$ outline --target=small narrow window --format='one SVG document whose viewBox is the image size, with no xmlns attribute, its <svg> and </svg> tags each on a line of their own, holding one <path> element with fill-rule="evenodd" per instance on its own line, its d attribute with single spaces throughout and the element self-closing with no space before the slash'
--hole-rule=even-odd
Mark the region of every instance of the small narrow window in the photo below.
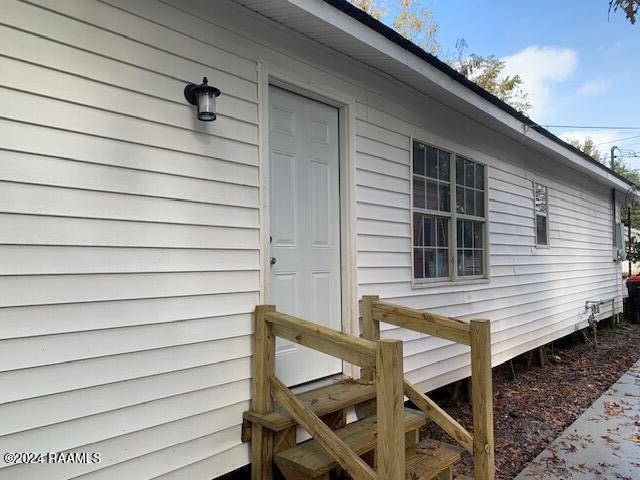
<svg viewBox="0 0 640 480">
<path fill-rule="evenodd" d="M 549 242 L 548 209 L 548 190 L 546 186 L 534 182 L 535 210 L 535 220 L 536 240 L 536 244 L 542 246 L 548 246 Z"/>
</svg>

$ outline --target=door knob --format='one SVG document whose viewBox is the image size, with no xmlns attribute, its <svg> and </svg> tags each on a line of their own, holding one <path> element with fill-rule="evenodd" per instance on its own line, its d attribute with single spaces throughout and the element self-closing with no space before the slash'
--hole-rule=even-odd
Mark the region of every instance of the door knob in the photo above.
<svg viewBox="0 0 640 480">
<path fill-rule="evenodd" d="M 276 258 L 274 257 L 270 257 L 270 265 L 275 265 L 276 263 Z"/>
</svg>

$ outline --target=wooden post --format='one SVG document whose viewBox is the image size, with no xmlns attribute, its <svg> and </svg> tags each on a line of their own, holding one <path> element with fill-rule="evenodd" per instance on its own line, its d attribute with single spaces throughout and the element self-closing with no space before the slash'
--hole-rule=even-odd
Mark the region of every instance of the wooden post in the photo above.
<svg viewBox="0 0 640 480">
<path fill-rule="evenodd" d="M 380 339 L 380 333 L 379 322 L 373 319 L 373 311 L 372 313 L 373 303 L 379 300 L 379 296 L 375 295 L 371 295 L 369 296 L 363 296 L 361 305 L 362 313 L 362 330 L 361 334 L 362 338 L 369 340 L 376 341 Z M 374 379 L 374 370 L 370 368 L 363 368 L 361 371 L 361 378 L 364 380 L 370 381 Z"/>
<path fill-rule="evenodd" d="M 486 320 L 471 320 L 470 325 L 472 398 L 473 426 L 474 424 L 473 438 L 474 472 L 476 480 L 494 480 L 495 476 L 493 425 L 492 375 L 491 358 L 490 322 Z"/>
<path fill-rule="evenodd" d="M 378 428 L 377 463 L 379 480 L 405 480 L 405 441 L 404 422 L 403 363 L 402 342 L 398 340 L 389 340 L 378 341 L 376 360 L 377 414 Z"/>
<path fill-rule="evenodd" d="M 257 305 L 255 311 L 255 318 L 252 387 L 253 387 L 252 408 L 256 413 L 268 413 L 273 411 L 273 402 L 271 394 L 270 378 L 275 374 L 275 339 L 271 332 L 271 327 L 264 317 L 266 312 L 276 311 L 274 305 Z M 252 480 L 271 480 L 273 476 L 274 435 L 272 431 L 258 424 L 253 424 L 252 429 Z"/>
</svg>

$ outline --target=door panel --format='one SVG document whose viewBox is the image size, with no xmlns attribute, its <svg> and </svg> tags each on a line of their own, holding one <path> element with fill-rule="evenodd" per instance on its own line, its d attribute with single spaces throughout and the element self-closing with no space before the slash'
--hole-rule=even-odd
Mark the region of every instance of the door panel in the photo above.
<svg viewBox="0 0 640 480">
<path fill-rule="evenodd" d="M 270 203 L 271 243 L 270 254 L 276 261 L 271 267 L 271 302 L 281 311 L 340 331 L 342 323 L 341 313 L 339 167 L 338 109 L 275 87 L 270 87 Z M 341 372 L 343 363 L 338 359 L 313 351 L 290 342 L 278 339 L 276 346 L 277 355 L 276 362 L 277 375 L 289 386 Z"/>
</svg>

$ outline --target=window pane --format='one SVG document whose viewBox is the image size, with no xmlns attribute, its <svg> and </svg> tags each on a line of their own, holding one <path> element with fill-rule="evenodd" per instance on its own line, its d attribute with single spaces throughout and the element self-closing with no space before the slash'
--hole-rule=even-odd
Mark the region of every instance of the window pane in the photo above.
<svg viewBox="0 0 640 480">
<path fill-rule="evenodd" d="M 484 192 L 482 191 L 476 191 L 475 194 L 475 200 L 476 198 L 475 207 L 475 215 L 480 217 L 484 217 Z"/>
<path fill-rule="evenodd" d="M 431 147 L 426 146 L 426 176 L 433 178 L 437 178 L 437 150 Z"/>
<path fill-rule="evenodd" d="M 413 242 L 414 246 L 420 246 L 424 245 L 423 228 L 422 215 L 418 214 L 414 214 L 413 219 Z"/>
<path fill-rule="evenodd" d="M 437 270 L 437 277 L 449 277 L 448 249 L 438 249 L 436 254 Z"/>
<path fill-rule="evenodd" d="M 437 218 L 437 246 L 444 247 L 448 247 L 448 232 L 449 220 L 445 218 Z"/>
<path fill-rule="evenodd" d="M 413 156 L 413 168 L 414 174 L 425 175 L 425 146 L 417 142 L 414 142 Z"/>
<path fill-rule="evenodd" d="M 419 177 L 413 177 L 413 206 L 417 208 L 426 208 L 425 189 L 425 180 Z"/>
<path fill-rule="evenodd" d="M 466 248 L 473 248 L 473 223 L 468 221 L 464 221 L 463 224 L 464 233 L 463 240 L 463 247 Z"/>
<path fill-rule="evenodd" d="M 475 250 L 474 253 L 474 260 L 473 275 L 482 275 L 483 273 L 483 252 L 480 250 Z"/>
<path fill-rule="evenodd" d="M 450 188 L 448 184 L 439 184 L 439 206 L 438 210 L 448 212 L 450 211 Z"/>
<path fill-rule="evenodd" d="M 474 275 L 474 255 L 473 250 L 463 249 L 458 251 L 458 276 L 467 276 Z"/>
<path fill-rule="evenodd" d="M 538 245 L 547 245 L 548 241 L 547 240 L 547 217 L 540 215 L 536 215 L 536 241 Z"/>
<path fill-rule="evenodd" d="M 450 154 L 447 152 L 439 151 L 439 179 L 445 181 L 449 181 L 450 175 Z"/>
<path fill-rule="evenodd" d="M 475 162 L 473 162 L 469 160 L 465 160 L 465 186 L 472 187 L 474 186 L 474 168 Z"/>
<path fill-rule="evenodd" d="M 414 278 L 424 278 L 424 263 L 423 248 L 414 248 Z"/>
<path fill-rule="evenodd" d="M 424 249 L 424 258 L 425 278 L 437 278 L 436 255 L 436 249 Z"/>
<path fill-rule="evenodd" d="M 484 270 L 483 260 L 484 256 L 483 243 L 484 223 L 466 220 L 457 220 L 457 247 L 458 269 L 458 276 L 484 275 Z"/>
<path fill-rule="evenodd" d="M 483 234 L 482 230 L 483 224 L 479 222 L 473 222 L 473 248 L 480 249 L 482 248 L 483 244 Z"/>
<path fill-rule="evenodd" d="M 434 181 L 427 180 L 426 185 L 426 208 L 432 210 L 438 210 L 439 205 L 438 200 L 438 183 Z"/>
<path fill-rule="evenodd" d="M 446 218 L 418 213 L 414 213 L 413 218 L 414 246 L 413 250 L 414 258 L 413 264 L 414 272 L 414 278 L 418 279 L 423 278 L 449 278 L 449 270 L 448 241 L 450 220 Z"/>
<path fill-rule="evenodd" d="M 475 188 L 480 190 L 484 190 L 484 165 L 478 164 L 476 164 L 475 177 Z"/>
<path fill-rule="evenodd" d="M 423 223 L 424 241 L 423 246 L 435 246 L 435 218 L 428 216 L 423 216 Z"/>
<path fill-rule="evenodd" d="M 475 211 L 474 207 L 475 201 L 475 191 L 471 189 L 467 188 L 465 188 L 465 200 L 464 213 L 468 215 L 474 215 L 474 211 Z"/>
<path fill-rule="evenodd" d="M 535 186 L 535 207 L 537 212 L 543 213 L 547 213 L 548 207 L 547 209 L 548 200 L 547 191 L 547 187 L 537 184 Z"/>
<path fill-rule="evenodd" d="M 464 194 L 464 188 L 460 186 L 456 187 L 456 209 L 457 213 L 465 213 Z"/>
<path fill-rule="evenodd" d="M 456 184 L 459 185 L 464 185 L 464 164 L 465 160 L 461 157 L 457 157 L 456 160 Z"/>
</svg>

